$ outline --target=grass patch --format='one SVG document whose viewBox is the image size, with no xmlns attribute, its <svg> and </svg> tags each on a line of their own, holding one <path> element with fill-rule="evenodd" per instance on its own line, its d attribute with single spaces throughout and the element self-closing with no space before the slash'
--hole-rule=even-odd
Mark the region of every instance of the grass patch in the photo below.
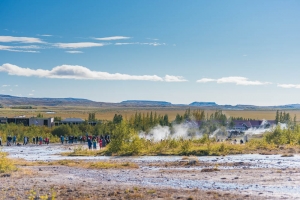
<svg viewBox="0 0 300 200">
<path fill-rule="evenodd" d="M 61 155 L 66 156 L 98 156 L 105 155 L 105 151 L 104 149 L 100 150 L 90 150 L 86 148 L 83 147 L 83 146 L 79 146 L 75 148 L 74 148 L 72 152 L 65 152 L 61 153 Z"/>
<path fill-rule="evenodd" d="M 130 169 L 134 169 L 139 168 L 137 164 L 136 163 L 126 162 L 120 162 L 104 161 L 100 161 L 90 162 L 86 161 L 66 160 L 52 161 L 48 162 L 38 161 L 33 161 L 33 162 L 22 160 L 14 160 L 14 164 L 16 165 L 23 166 L 61 166 L 76 167 L 90 169 L 126 169 L 126 168 Z"/>
<path fill-rule="evenodd" d="M 7 155 L 4 151 L 3 153 L 0 149 L 0 174 L 3 173 L 9 173 L 13 171 L 16 171 L 17 169 L 15 165 L 13 163 L 11 159 L 7 158 Z"/>
</svg>

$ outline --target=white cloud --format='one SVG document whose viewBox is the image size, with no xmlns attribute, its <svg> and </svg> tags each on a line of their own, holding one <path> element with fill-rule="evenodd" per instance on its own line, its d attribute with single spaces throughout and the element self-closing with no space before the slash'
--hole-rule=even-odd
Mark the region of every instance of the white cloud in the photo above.
<svg viewBox="0 0 300 200">
<path fill-rule="evenodd" d="M 115 45 L 129 45 L 140 44 L 137 42 L 133 42 L 135 43 L 115 43 Z"/>
<path fill-rule="evenodd" d="M 32 90 L 32 92 L 35 92 L 35 90 Z"/>
<path fill-rule="evenodd" d="M 67 53 L 73 54 L 84 53 L 82 51 L 64 51 Z"/>
<path fill-rule="evenodd" d="M 116 73 L 112 74 L 107 72 L 96 71 L 92 71 L 86 67 L 75 65 L 63 65 L 55 67 L 50 70 L 38 69 L 22 68 L 18 66 L 7 63 L 0 66 L 0 72 L 5 72 L 10 75 L 23 76 L 31 77 L 31 76 L 47 78 L 68 79 L 94 80 L 130 80 L 153 81 L 179 82 L 186 81 L 183 77 L 167 75 L 163 78 L 156 75 L 133 75 Z"/>
<path fill-rule="evenodd" d="M 118 40 L 130 39 L 132 37 L 120 36 L 112 36 L 110 37 L 96 38 L 93 39 L 105 41 Z"/>
<path fill-rule="evenodd" d="M 46 34 L 41 34 L 43 35 L 38 35 L 41 36 L 46 37 L 50 37 L 54 35 Z"/>
<path fill-rule="evenodd" d="M 165 43 L 161 43 L 154 42 L 150 43 L 139 43 L 143 45 L 157 46 L 165 45 Z"/>
<path fill-rule="evenodd" d="M 0 42 L 13 42 L 28 43 L 44 43 L 43 41 L 38 38 L 28 37 L 22 37 L 6 36 L 0 36 Z"/>
<path fill-rule="evenodd" d="M 153 40 L 156 41 L 160 39 L 155 38 L 145 38 L 149 40 Z"/>
<path fill-rule="evenodd" d="M 77 43 L 59 43 L 53 44 L 53 46 L 64 49 L 74 49 L 81 48 L 96 47 L 100 47 L 106 45 L 102 43 L 85 42 L 79 42 Z"/>
<path fill-rule="evenodd" d="M 196 82 L 203 83 L 212 82 L 217 80 L 213 79 L 207 78 L 203 78 L 201 79 L 196 81 Z"/>
<path fill-rule="evenodd" d="M 220 84 L 225 83 L 233 83 L 237 85 L 246 85 L 244 86 L 251 85 L 262 85 L 273 84 L 269 82 L 253 81 L 248 80 L 248 78 L 242 77 L 223 77 L 219 79 L 215 79 L 205 78 L 195 81 L 199 83 L 215 82 Z"/>
<path fill-rule="evenodd" d="M 26 50 L 29 49 L 37 49 L 41 48 L 35 45 L 23 46 L 10 46 L 0 45 L 0 50 L 15 52 L 22 52 L 35 53 L 39 53 L 39 51 L 31 50 Z M 27 49 L 25 50 L 22 49 Z"/>
<path fill-rule="evenodd" d="M 164 43 L 156 43 L 158 42 L 146 43 L 135 42 L 129 43 L 122 43 L 118 42 L 120 43 L 115 43 L 115 45 L 147 45 L 154 46 L 167 45 Z"/>
<path fill-rule="evenodd" d="M 29 93 L 28 96 L 33 96 L 35 94 Z"/>
<path fill-rule="evenodd" d="M 184 82 L 188 80 L 185 79 L 181 76 L 176 76 L 166 75 L 164 79 L 166 82 Z"/>
<path fill-rule="evenodd" d="M 15 85 L 15 87 L 18 87 L 18 85 Z"/>
<path fill-rule="evenodd" d="M 2 85 L 2 87 L 10 87 L 10 85 Z"/>
<path fill-rule="evenodd" d="M 300 89 L 300 84 L 279 84 L 276 86 L 283 88 L 293 88 Z"/>
</svg>

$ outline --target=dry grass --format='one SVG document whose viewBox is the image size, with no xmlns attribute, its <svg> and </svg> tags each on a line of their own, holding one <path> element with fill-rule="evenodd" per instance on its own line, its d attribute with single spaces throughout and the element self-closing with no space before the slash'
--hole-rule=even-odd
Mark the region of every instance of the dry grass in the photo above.
<svg viewBox="0 0 300 200">
<path fill-rule="evenodd" d="M 92 162 L 84 161 L 66 160 L 52 161 L 48 162 L 40 161 L 28 161 L 20 159 L 21 160 L 15 160 L 12 162 L 16 165 L 21 166 L 63 166 L 74 167 L 92 169 L 127 169 L 135 169 L 140 167 L 137 164 L 129 162 L 122 162 L 104 161 L 100 161 Z"/>
<path fill-rule="evenodd" d="M 187 107 L 178 108 L 178 107 L 161 108 L 151 107 L 108 107 L 104 108 L 90 107 L 66 107 L 68 106 L 62 107 L 55 106 L 53 107 L 49 106 L 47 107 L 38 107 L 35 109 L 16 109 L 4 108 L 0 109 L 0 116 L 15 117 L 13 116 L 25 115 L 29 117 L 35 116 L 39 113 L 43 114 L 45 118 L 46 117 L 50 117 L 59 116 L 63 118 L 74 117 L 85 119 L 89 118 L 88 117 L 88 113 L 95 113 L 96 118 L 102 120 L 112 120 L 115 113 L 116 114 L 120 114 L 128 118 L 133 115 L 137 112 L 146 113 L 151 111 L 161 115 L 168 114 L 169 116 L 169 120 L 174 120 L 177 113 L 183 115 Z M 276 111 L 266 111 L 260 110 L 256 111 L 234 110 L 226 110 L 222 112 L 228 116 L 248 118 L 257 119 L 275 119 Z M 292 110 L 287 112 L 289 112 L 291 116 L 300 116 L 300 110 Z M 216 110 L 205 110 L 209 115 Z M 54 114 L 47 114 L 46 111 L 54 111 Z M 190 108 L 193 109 L 198 109 L 196 108 Z"/>
<path fill-rule="evenodd" d="M 0 174 L 3 173 L 9 173 L 13 171 L 16 171 L 17 170 L 16 166 L 12 163 L 11 159 L 7 158 L 7 153 L 5 153 L 0 150 Z"/>
</svg>

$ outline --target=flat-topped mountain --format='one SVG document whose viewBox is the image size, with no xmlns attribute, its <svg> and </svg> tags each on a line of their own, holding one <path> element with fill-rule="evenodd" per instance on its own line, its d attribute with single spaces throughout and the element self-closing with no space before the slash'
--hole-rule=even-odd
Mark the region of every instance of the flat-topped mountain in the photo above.
<svg viewBox="0 0 300 200">
<path fill-rule="evenodd" d="M 217 106 L 219 105 L 214 102 L 194 102 L 188 105 L 193 106 Z"/>
<path fill-rule="evenodd" d="M 142 100 L 125 100 L 127 101 L 122 101 L 121 104 L 125 104 L 129 105 L 127 104 L 134 105 L 143 105 L 147 106 L 145 105 L 152 106 L 171 106 L 173 105 L 169 102 L 162 101 L 158 101 Z"/>
<path fill-rule="evenodd" d="M 112 103 L 97 102 L 86 99 L 76 98 L 41 98 L 21 97 L 6 95 L 1 95 L 0 93 L 0 104 L 4 107 L 19 106 L 23 105 L 42 106 L 97 106 L 110 106 L 114 104 Z"/>
</svg>

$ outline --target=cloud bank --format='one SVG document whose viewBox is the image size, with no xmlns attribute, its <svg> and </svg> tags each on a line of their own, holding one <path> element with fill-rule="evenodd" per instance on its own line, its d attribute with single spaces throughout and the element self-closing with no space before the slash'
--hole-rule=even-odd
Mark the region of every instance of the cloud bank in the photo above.
<svg viewBox="0 0 300 200">
<path fill-rule="evenodd" d="M 248 78 L 244 77 L 237 77 L 234 76 L 230 77 L 223 77 L 219 79 L 203 78 L 199 80 L 198 80 L 195 82 L 202 83 L 215 82 L 219 84 L 228 83 L 232 83 L 238 85 L 242 85 L 246 86 L 251 85 L 264 85 L 273 84 L 270 82 L 252 81 L 248 80 Z"/>
<path fill-rule="evenodd" d="M 128 80 L 151 81 L 157 81 L 174 82 L 178 82 L 187 81 L 183 77 L 179 76 L 175 76 L 167 75 L 163 78 L 159 76 L 155 75 L 133 75 L 117 73 L 112 74 L 107 72 L 93 71 L 85 67 L 77 65 L 63 65 L 54 67 L 50 70 L 38 69 L 22 68 L 18 66 L 11 64 L 7 63 L 0 66 L 0 72 L 5 72 L 10 75 L 21 76 L 32 77 L 49 78 L 66 79 L 89 80 Z"/>
</svg>

